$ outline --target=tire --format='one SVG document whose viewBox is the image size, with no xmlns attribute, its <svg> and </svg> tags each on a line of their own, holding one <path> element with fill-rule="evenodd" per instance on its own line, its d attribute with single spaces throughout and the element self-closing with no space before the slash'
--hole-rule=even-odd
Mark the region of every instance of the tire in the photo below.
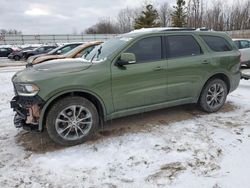
<svg viewBox="0 0 250 188">
<path fill-rule="evenodd" d="M 224 104 L 226 100 L 228 93 L 228 89 L 226 84 L 223 80 L 219 79 L 212 79 L 207 82 L 202 91 L 200 96 L 199 103 L 200 106 L 203 111 L 210 113 L 218 111 Z"/>
<path fill-rule="evenodd" d="M 86 99 L 82 97 L 72 96 L 74 97 L 67 97 L 60 100 L 55 103 L 50 109 L 47 115 L 46 123 L 46 127 L 49 135 L 52 140 L 58 144 L 65 146 L 71 146 L 75 145 L 80 144 L 88 140 L 95 132 L 99 126 L 99 116 L 96 108 L 93 103 Z"/>
<path fill-rule="evenodd" d="M 15 61 L 19 61 L 21 58 L 20 57 L 16 55 L 15 57 L 14 55 L 14 59 Z"/>
</svg>

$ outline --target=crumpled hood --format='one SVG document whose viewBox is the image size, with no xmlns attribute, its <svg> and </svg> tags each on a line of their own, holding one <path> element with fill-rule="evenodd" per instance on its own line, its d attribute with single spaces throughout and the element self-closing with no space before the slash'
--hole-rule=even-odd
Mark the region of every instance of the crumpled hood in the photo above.
<svg viewBox="0 0 250 188">
<path fill-rule="evenodd" d="M 14 82 L 33 82 L 33 81 L 46 79 L 63 75 L 64 74 L 72 73 L 77 72 L 88 69 L 92 64 L 89 62 L 84 61 L 84 60 L 80 58 L 78 59 L 64 59 L 48 61 L 40 64 L 34 65 L 16 73 L 13 77 L 12 80 Z"/>
</svg>

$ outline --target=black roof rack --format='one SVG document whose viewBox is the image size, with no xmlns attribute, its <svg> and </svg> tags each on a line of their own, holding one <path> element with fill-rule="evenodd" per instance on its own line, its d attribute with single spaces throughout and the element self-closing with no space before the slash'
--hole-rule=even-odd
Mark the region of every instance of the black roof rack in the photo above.
<svg viewBox="0 0 250 188">
<path fill-rule="evenodd" d="M 164 30 L 162 31 L 193 31 L 197 29 L 194 28 L 173 28 Z"/>
</svg>

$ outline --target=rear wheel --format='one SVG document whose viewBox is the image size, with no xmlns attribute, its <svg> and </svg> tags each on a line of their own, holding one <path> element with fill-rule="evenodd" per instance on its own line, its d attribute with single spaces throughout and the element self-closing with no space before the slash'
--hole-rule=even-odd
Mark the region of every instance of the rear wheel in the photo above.
<svg viewBox="0 0 250 188">
<path fill-rule="evenodd" d="M 61 145 L 70 146 L 79 144 L 84 142 L 90 138 L 94 133 L 98 127 L 99 122 L 99 118 L 97 110 L 95 106 L 88 100 L 81 97 L 77 97 L 73 96 L 75 97 L 70 97 L 64 98 L 56 102 L 51 108 L 48 114 L 46 122 L 46 126 L 48 133 L 52 140 Z"/>
<path fill-rule="evenodd" d="M 219 79 L 213 79 L 209 81 L 208 81 L 202 91 L 199 102 L 200 107 L 206 112 L 210 112 L 209 113 L 218 111 L 224 104 L 226 100 L 228 92 L 228 89 L 226 84 L 223 80 Z"/>
</svg>

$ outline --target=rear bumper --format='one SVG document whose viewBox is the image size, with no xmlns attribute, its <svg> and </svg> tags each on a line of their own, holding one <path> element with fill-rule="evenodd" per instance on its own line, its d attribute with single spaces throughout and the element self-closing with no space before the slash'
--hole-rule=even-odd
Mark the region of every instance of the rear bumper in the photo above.
<svg viewBox="0 0 250 188">
<path fill-rule="evenodd" d="M 10 105 L 10 106 L 16 113 L 14 117 L 14 124 L 16 128 L 22 128 L 28 131 L 35 132 L 40 132 L 38 122 L 35 121 L 31 123 L 27 123 L 28 121 L 28 117 L 33 115 L 31 113 L 33 112 L 29 109 L 31 109 L 33 105 L 37 105 L 41 108 L 44 102 L 43 101 L 40 97 L 37 96 L 33 97 L 26 97 L 16 96 L 11 100 Z"/>
<path fill-rule="evenodd" d="M 240 71 L 232 75 L 230 83 L 230 92 L 232 92 L 238 88 L 240 82 L 241 76 L 242 78 L 242 74 Z"/>
<path fill-rule="evenodd" d="M 250 75 L 246 74 L 242 74 L 241 79 L 249 80 L 250 79 Z"/>
<path fill-rule="evenodd" d="M 241 66 L 242 65 L 250 66 L 250 60 L 248 61 L 241 62 Z"/>
</svg>

